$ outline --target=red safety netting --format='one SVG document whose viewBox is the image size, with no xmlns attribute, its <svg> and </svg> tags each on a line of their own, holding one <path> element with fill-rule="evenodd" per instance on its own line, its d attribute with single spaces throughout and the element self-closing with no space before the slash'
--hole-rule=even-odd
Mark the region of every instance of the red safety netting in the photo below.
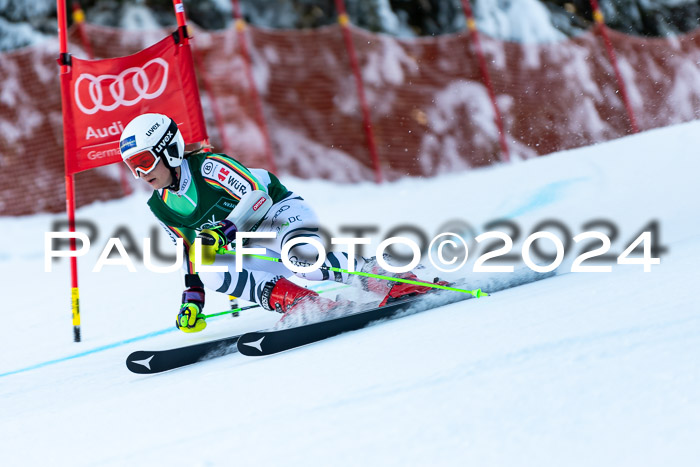
<svg viewBox="0 0 700 467">
<path fill-rule="evenodd" d="M 420 39 L 400 39 L 351 28 L 370 110 L 381 170 L 387 180 L 407 176 L 430 176 L 492 164 L 500 159 L 500 150 L 493 108 L 481 77 L 467 33 Z M 374 179 L 355 82 L 340 25 L 305 31 L 281 31 L 247 27 L 245 33 L 251 56 L 253 74 L 272 143 L 273 156 L 281 174 L 349 182 Z M 631 133 L 630 124 L 602 38 L 590 31 L 576 38 L 554 44 L 518 44 L 482 36 L 482 44 L 505 129 L 511 158 L 527 158 L 616 138 Z M 0 175 L 4 184 L 0 192 L 0 214 L 12 215 L 64 210 L 61 115 L 56 57 L 59 51 L 52 43 L 2 55 L 0 103 Z M 674 39 L 647 39 L 609 32 L 632 107 L 641 131 L 700 118 L 700 30 Z M 220 131 L 224 131 L 233 155 L 252 167 L 267 167 L 264 139 L 235 29 L 212 33 L 196 31 L 192 47 L 201 60 L 204 73 L 198 73 L 205 116 L 213 144 L 223 151 Z M 123 56 L 140 50 L 163 38 L 163 31 L 134 32 L 84 25 L 96 57 Z M 77 175 L 77 205 L 121 195 L 116 167 L 106 167 Z M 73 33 L 70 51 L 81 57 L 78 36 Z M 216 101 L 222 117 L 219 126 L 212 113 L 212 98 Z"/>
<path fill-rule="evenodd" d="M 0 84 L 0 215 L 22 215 L 40 212 L 65 212 L 66 196 L 64 170 L 61 98 L 57 63 L 58 43 L 46 43 L 41 45 L 1 55 Z M 82 205 L 98 200 L 109 200 L 123 195 L 116 167 L 105 167 L 81 174 L 76 177 L 76 189 L 78 193 L 78 203 Z"/>
</svg>

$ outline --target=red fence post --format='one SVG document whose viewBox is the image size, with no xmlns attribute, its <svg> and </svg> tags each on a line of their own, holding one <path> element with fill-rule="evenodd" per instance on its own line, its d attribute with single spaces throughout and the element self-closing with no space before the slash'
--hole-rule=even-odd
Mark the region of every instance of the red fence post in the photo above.
<svg viewBox="0 0 700 467">
<path fill-rule="evenodd" d="M 370 116 L 369 107 L 366 99 L 362 77 L 349 25 L 350 21 L 346 11 L 344 0 L 335 0 L 336 7 L 338 14 L 338 21 L 341 26 L 352 69 L 356 80 L 357 91 L 361 106 L 363 117 L 365 133 L 372 163 L 374 170 L 376 183 L 381 183 L 383 178 L 381 170 Z"/>
<path fill-rule="evenodd" d="M 95 58 L 94 52 L 90 41 L 85 30 L 85 14 L 80 5 L 79 0 L 73 0 L 72 5 L 72 16 L 73 22 L 77 27 L 82 46 L 90 60 Z M 120 165 L 119 171 L 120 177 L 120 183 L 122 190 L 125 195 L 130 195 L 133 191 L 129 181 L 129 176 L 126 166 Z"/>
<path fill-rule="evenodd" d="M 85 15 L 82 9 L 78 0 L 73 0 L 72 5 L 72 17 L 74 24 L 76 24 L 82 45 L 89 59 L 94 59 L 94 54 L 89 39 L 86 34 L 84 25 L 85 21 Z"/>
<path fill-rule="evenodd" d="M 504 163 L 509 161 L 509 149 L 506 140 L 501 113 L 497 105 L 495 92 L 490 77 L 485 57 L 480 42 L 479 33 L 476 24 L 471 5 L 469 0 L 462 0 L 463 9 L 466 19 L 467 25 L 475 51 L 478 60 L 481 76 L 488 93 L 494 110 L 494 120 L 499 132 L 499 141 Z"/>
<path fill-rule="evenodd" d="M 252 63 L 245 34 L 246 23 L 242 17 L 239 0 L 233 0 L 233 11 L 235 22 L 235 26 L 238 40 L 241 45 L 241 53 L 244 60 L 246 77 L 249 84 L 250 93 L 256 109 L 258 123 L 263 134 L 266 156 L 269 166 L 271 172 L 277 173 L 277 167 L 275 162 L 269 133 L 264 116 L 263 108 L 260 96 L 257 89 L 252 72 Z"/>
<path fill-rule="evenodd" d="M 597 0 L 589 0 L 593 11 L 593 17 L 595 24 L 595 28 L 600 34 L 603 39 L 608 56 L 615 73 L 617 82 L 630 123 L 633 134 L 639 132 L 637 121 L 629 99 L 625 83 L 620 72 L 614 49 L 607 32 L 607 28 L 604 21 L 604 17 L 601 11 Z"/>
</svg>

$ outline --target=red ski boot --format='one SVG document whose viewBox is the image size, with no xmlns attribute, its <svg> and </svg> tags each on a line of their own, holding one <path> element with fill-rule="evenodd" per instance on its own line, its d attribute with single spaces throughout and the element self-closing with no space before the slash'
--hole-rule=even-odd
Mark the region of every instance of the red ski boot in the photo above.
<svg viewBox="0 0 700 467">
<path fill-rule="evenodd" d="M 384 297 L 378 307 L 381 307 L 392 301 L 402 297 L 426 293 L 432 289 L 431 287 L 414 284 L 399 282 L 364 276 L 353 276 L 361 285 L 363 289 Z M 401 273 L 397 274 L 388 272 L 379 266 L 375 257 L 366 260 L 361 270 L 363 272 L 397 278 L 406 279 L 423 283 L 429 284 L 431 283 L 419 279 L 414 273 L 410 272 Z M 441 285 L 448 285 L 448 282 L 436 280 L 434 283 Z M 390 259 L 385 256 L 385 261 Z"/>
<path fill-rule="evenodd" d="M 293 308 L 312 309 L 318 311 L 325 312 L 337 307 L 338 302 L 322 297 L 317 292 L 300 286 L 284 278 L 280 278 L 274 282 L 269 282 L 264 286 L 261 299 L 261 303 L 262 307 L 270 311 L 275 311 L 286 314 Z"/>
<path fill-rule="evenodd" d="M 434 289 L 433 287 L 401 282 L 396 282 L 392 281 L 392 286 L 387 294 L 379 305 L 381 307 L 392 301 L 402 297 L 406 297 L 414 295 L 424 294 Z M 421 280 L 411 272 L 406 272 L 408 273 L 397 274 L 393 277 L 415 281 L 427 284 L 432 284 L 429 282 Z M 436 280 L 432 283 L 445 286 L 449 285 L 449 282 Z"/>
</svg>

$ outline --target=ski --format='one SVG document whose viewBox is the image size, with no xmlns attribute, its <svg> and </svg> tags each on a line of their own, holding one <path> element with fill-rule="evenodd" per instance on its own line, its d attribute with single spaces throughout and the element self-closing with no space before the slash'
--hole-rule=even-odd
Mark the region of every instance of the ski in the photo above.
<svg viewBox="0 0 700 467">
<path fill-rule="evenodd" d="M 201 361 L 229 354 L 237 351 L 236 343 L 240 336 L 236 335 L 220 339 L 182 347 L 165 350 L 151 351 L 136 351 L 130 354 L 126 360 L 126 365 L 128 369 L 134 373 L 141 374 L 151 374 L 158 373 L 182 367 Z"/>
<path fill-rule="evenodd" d="M 376 321 L 391 318 L 402 312 L 414 313 L 454 303 L 472 298 L 472 295 L 459 292 L 445 292 L 441 291 L 412 297 L 380 307 L 374 308 L 327 320 L 286 329 L 267 331 L 248 332 L 240 336 L 237 342 L 238 353 L 248 356 L 261 356 L 274 354 L 336 336 L 342 333 L 361 329 Z"/>
<path fill-rule="evenodd" d="M 140 374 L 154 374 L 182 367 L 202 361 L 236 352 L 249 356 L 269 355 L 329 338 L 345 332 L 361 329 L 376 321 L 394 317 L 404 312 L 408 314 L 427 310 L 469 299 L 472 295 L 460 292 L 438 290 L 422 295 L 411 297 L 391 303 L 383 307 L 360 311 L 328 320 L 287 329 L 251 332 L 183 347 L 156 351 L 136 351 L 127 356 L 126 365 L 130 371 Z M 551 276 L 555 273 L 532 273 L 528 269 L 526 274 L 520 274 L 518 278 L 507 280 L 492 280 L 477 284 L 480 288 L 494 292 L 540 280 Z M 464 281 L 460 281 L 452 286 L 462 287 Z"/>
<path fill-rule="evenodd" d="M 236 344 L 243 335 L 237 335 L 187 346 L 163 350 L 147 351 L 134 351 L 126 358 L 126 366 L 131 372 L 139 374 L 154 374 L 179 368 L 206 360 L 229 354 L 238 351 Z M 380 309 L 384 315 L 393 310 L 395 314 L 400 311 L 398 306 L 409 304 L 409 300 L 387 306 Z M 373 319 L 367 322 L 389 316 L 365 315 L 375 309 L 348 316 L 364 315 Z M 282 331 L 261 331 L 248 333 L 244 335 L 268 334 Z M 339 332 L 344 332 L 351 329 L 346 329 Z M 263 352 L 256 355 L 265 355 Z M 328 323 L 325 322 L 315 324 Z"/>
</svg>

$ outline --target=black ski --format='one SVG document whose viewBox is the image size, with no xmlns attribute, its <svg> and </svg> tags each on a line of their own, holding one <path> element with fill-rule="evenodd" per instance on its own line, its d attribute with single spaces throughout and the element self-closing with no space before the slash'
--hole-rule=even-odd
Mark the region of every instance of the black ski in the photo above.
<svg viewBox="0 0 700 467">
<path fill-rule="evenodd" d="M 136 351 L 132 353 L 127 357 L 126 364 L 127 368 L 134 373 L 143 374 L 153 374 L 178 368 L 204 360 L 232 353 L 237 351 L 236 344 L 240 336 L 236 335 L 216 340 L 205 342 L 184 347 L 175 348 L 167 350 L 149 351 Z"/>
<path fill-rule="evenodd" d="M 129 355 L 126 362 L 127 368 L 134 373 L 151 374 L 170 370 L 238 351 L 244 355 L 257 356 L 272 354 L 322 340 L 346 332 L 363 328 L 375 321 L 393 317 L 404 311 L 411 313 L 423 311 L 472 298 L 470 294 L 451 291 L 437 290 L 427 294 L 405 299 L 380 308 L 375 308 L 320 322 L 282 330 L 252 332 L 179 348 L 156 351 L 136 351 Z M 553 276 L 554 272 L 542 274 L 526 270 L 527 274 L 509 280 L 495 279 L 478 284 L 483 289 L 494 292 Z M 460 287 L 463 285 L 459 282 L 452 286 Z"/>
<path fill-rule="evenodd" d="M 135 374 L 153 374 L 171 370 L 232 353 L 238 351 L 236 344 L 243 335 L 238 335 L 187 346 L 164 350 L 144 351 L 134 351 L 126 359 L 126 367 Z M 407 305 L 408 301 L 381 308 L 382 314 L 386 314 L 394 309 L 394 314 L 399 311 L 398 304 Z M 261 331 L 244 334 L 247 336 L 274 333 L 282 331 Z M 357 313 L 350 316 L 364 315 L 376 309 L 361 313 Z M 380 319 L 385 316 L 373 317 L 370 321 Z M 339 332 L 344 332 L 351 329 L 344 329 Z M 266 355 L 262 352 L 255 355 Z M 329 323 L 327 321 L 315 324 Z"/>
<path fill-rule="evenodd" d="M 238 351 L 242 354 L 248 356 L 260 356 L 273 354 L 329 338 L 345 332 L 361 329 L 375 321 L 390 318 L 404 311 L 413 313 L 469 299 L 472 295 L 460 292 L 441 292 L 417 296 L 376 308 L 319 322 L 292 328 L 273 331 L 262 331 L 246 333 L 240 336 L 237 343 Z"/>
</svg>

